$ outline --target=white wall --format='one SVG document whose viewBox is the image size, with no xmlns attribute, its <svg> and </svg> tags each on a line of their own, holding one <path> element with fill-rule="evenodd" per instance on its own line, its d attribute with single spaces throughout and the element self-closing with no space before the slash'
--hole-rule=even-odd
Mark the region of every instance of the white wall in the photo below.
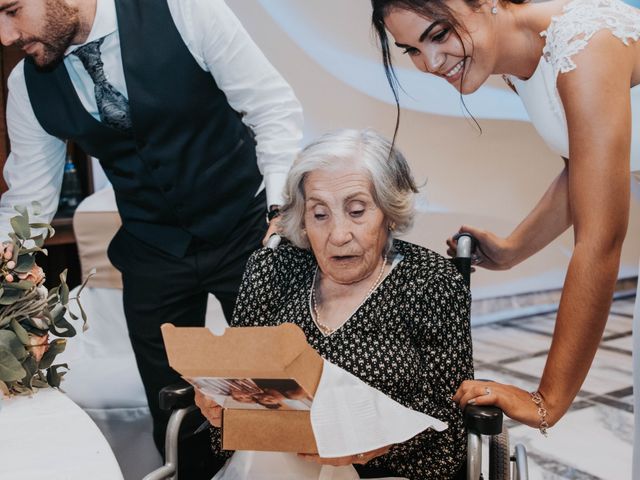
<svg viewBox="0 0 640 480">
<path fill-rule="evenodd" d="M 512 93 L 496 78 L 473 97 L 464 99 L 482 127 L 482 135 L 462 113 L 460 98 L 448 84 L 413 71 L 405 58 L 398 61 L 401 81 L 412 98 L 405 97 L 398 144 L 409 160 L 418 182 L 427 182 L 419 198 L 420 214 L 413 231 L 407 239 L 445 253 L 444 239 L 464 223 L 491 229 L 500 234 L 508 234 L 532 207 L 562 168 L 562 160 L 550 152 L 529 123 L 516 95 Z M 380 62 L 379 55 L 370 25 L 370 1 L 365 0 L 227 0 L 229 4 L 267 56 L 294 88 L 305 110 L 305 141 L 309 140 L 325 131 L 341 127 L 373 127 L 388 136 L 392 135 L 395 122 L 395 109 Z M 567 233 L 527 262 L 507 272 L 489 272 L 481 270 L 473 276 L 473 289 L 475 299 L 561 287 L 572 247 L 572 236 Z M 636 276 L 640 252 L 640 207 L 634 202 L 621 267 L 621 277 Z"/>
</svg>

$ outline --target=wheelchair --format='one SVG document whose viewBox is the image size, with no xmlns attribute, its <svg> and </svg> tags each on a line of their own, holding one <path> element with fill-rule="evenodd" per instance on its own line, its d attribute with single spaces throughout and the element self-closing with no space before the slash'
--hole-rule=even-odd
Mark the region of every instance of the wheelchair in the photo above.
<svg viewBox="0 0 640 480">
<path fill-rule="evenodd" d="M 508 433 L 503 424 L 503 413 L 498 407 L 469 405 L 464 410 L 464 422 L 467 429 L 467 453 L 466 480 L 485 480 L 482 472 L 483 446 L 483 437 L 488 437 L 489 468 L 487 480 L 529 480 L 526 448 L 521 444 L 517 444 L 511 454 Z M 185 417 L 198 409 L 194 403 L 194 388 L 185 382 L 163 388 L 159 394 L 160 409 L 172 412 L 167 427 L 165 439 L 165 464 L 144 477 L 143 480 L 178 480 L 178 445 L 180 425 Z M 471 255 L 474 248 L 474 238 L 468 234 L 461 234 L 458 239 L 456 258 L 451 259 L 468 285 L 470 284 L 471 264 Z M 267 247 L 276 248 L 280 237 L 275 241 L 267 243 Z"/>
</svg>

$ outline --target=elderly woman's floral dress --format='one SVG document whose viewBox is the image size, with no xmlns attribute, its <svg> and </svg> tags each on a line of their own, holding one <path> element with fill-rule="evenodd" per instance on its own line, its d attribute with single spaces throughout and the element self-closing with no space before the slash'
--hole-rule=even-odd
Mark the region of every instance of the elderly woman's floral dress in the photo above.
<svg viewBox="0 0 640 480">
<path fill-rule="evenodd" d="M 462 278 L 450 261 L 432 251 L 395 239 L 390 257 L 395 258 L 394 267 L 345 323 L 331 335 L 323 334 L 311 315 L 310 294 L 317 265 L 312 252 L 286 244 L 274 250 L 265 248 L 255 252 L 249 261 L 243 279 L 233 317 L 233 326 L 272 326 L 286 322 L 295 323 L 304 331 L 308 342 L 327 360 L 351 373 L 405 406 L 428 414 L 448 423 L 449 428 L 441 433 L 428 430 L 401 444 L 394 445 L 388 453 L 369 462 L 364 469 L 356 466 L 358 470 L 405 477 L 411 479 L 449 479 L 460 469 L 466 456 L 466 437 L 460 409 L 451 399 L 461 382 L 473 377 L 472 353 L 469 321 L 470 293 Z M 214 452 L 221 455 L 219 429 L 212 428 L 212 445 Z"/>
</svg>

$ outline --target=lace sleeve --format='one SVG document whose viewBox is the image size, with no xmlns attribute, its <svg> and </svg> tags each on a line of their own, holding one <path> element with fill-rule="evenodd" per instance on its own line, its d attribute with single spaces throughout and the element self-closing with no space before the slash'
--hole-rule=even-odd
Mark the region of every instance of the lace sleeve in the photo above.
<svg viewBox="0 0 640 480">
<path fill-rule="evenodd" d="M 543 50 L 543 56 L 552 65 L 555 77 L 560 73 L 567 73 L 577 67 L 571 58 L 585 48 L 594 34 L 604 29 L 608 29 L 615 36 L 628 46 L 629 40 L 636 41 L 640 38 L 640 10 L 632 7 L 619 0 L 573 0 L 564 7 L 562 15 L 553 17 L 549 26 L 546 31 L 541 32 L 541 36 L 547 38 L 546 44 Z"/>
</svg>

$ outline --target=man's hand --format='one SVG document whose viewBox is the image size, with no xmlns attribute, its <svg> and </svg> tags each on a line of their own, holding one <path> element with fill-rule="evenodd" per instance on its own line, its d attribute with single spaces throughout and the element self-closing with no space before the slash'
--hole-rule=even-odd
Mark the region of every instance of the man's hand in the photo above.
<svg viewBox="0 0 640 480">
<path fill-rule="evenodd" d="M 268 240 L 272 234 L 277 233 L 279 232 L 278 217 L 275 217 L 270 221 L 268 229 L 262 241 L 262 245 L 265 246 Z"/>
</svg>

